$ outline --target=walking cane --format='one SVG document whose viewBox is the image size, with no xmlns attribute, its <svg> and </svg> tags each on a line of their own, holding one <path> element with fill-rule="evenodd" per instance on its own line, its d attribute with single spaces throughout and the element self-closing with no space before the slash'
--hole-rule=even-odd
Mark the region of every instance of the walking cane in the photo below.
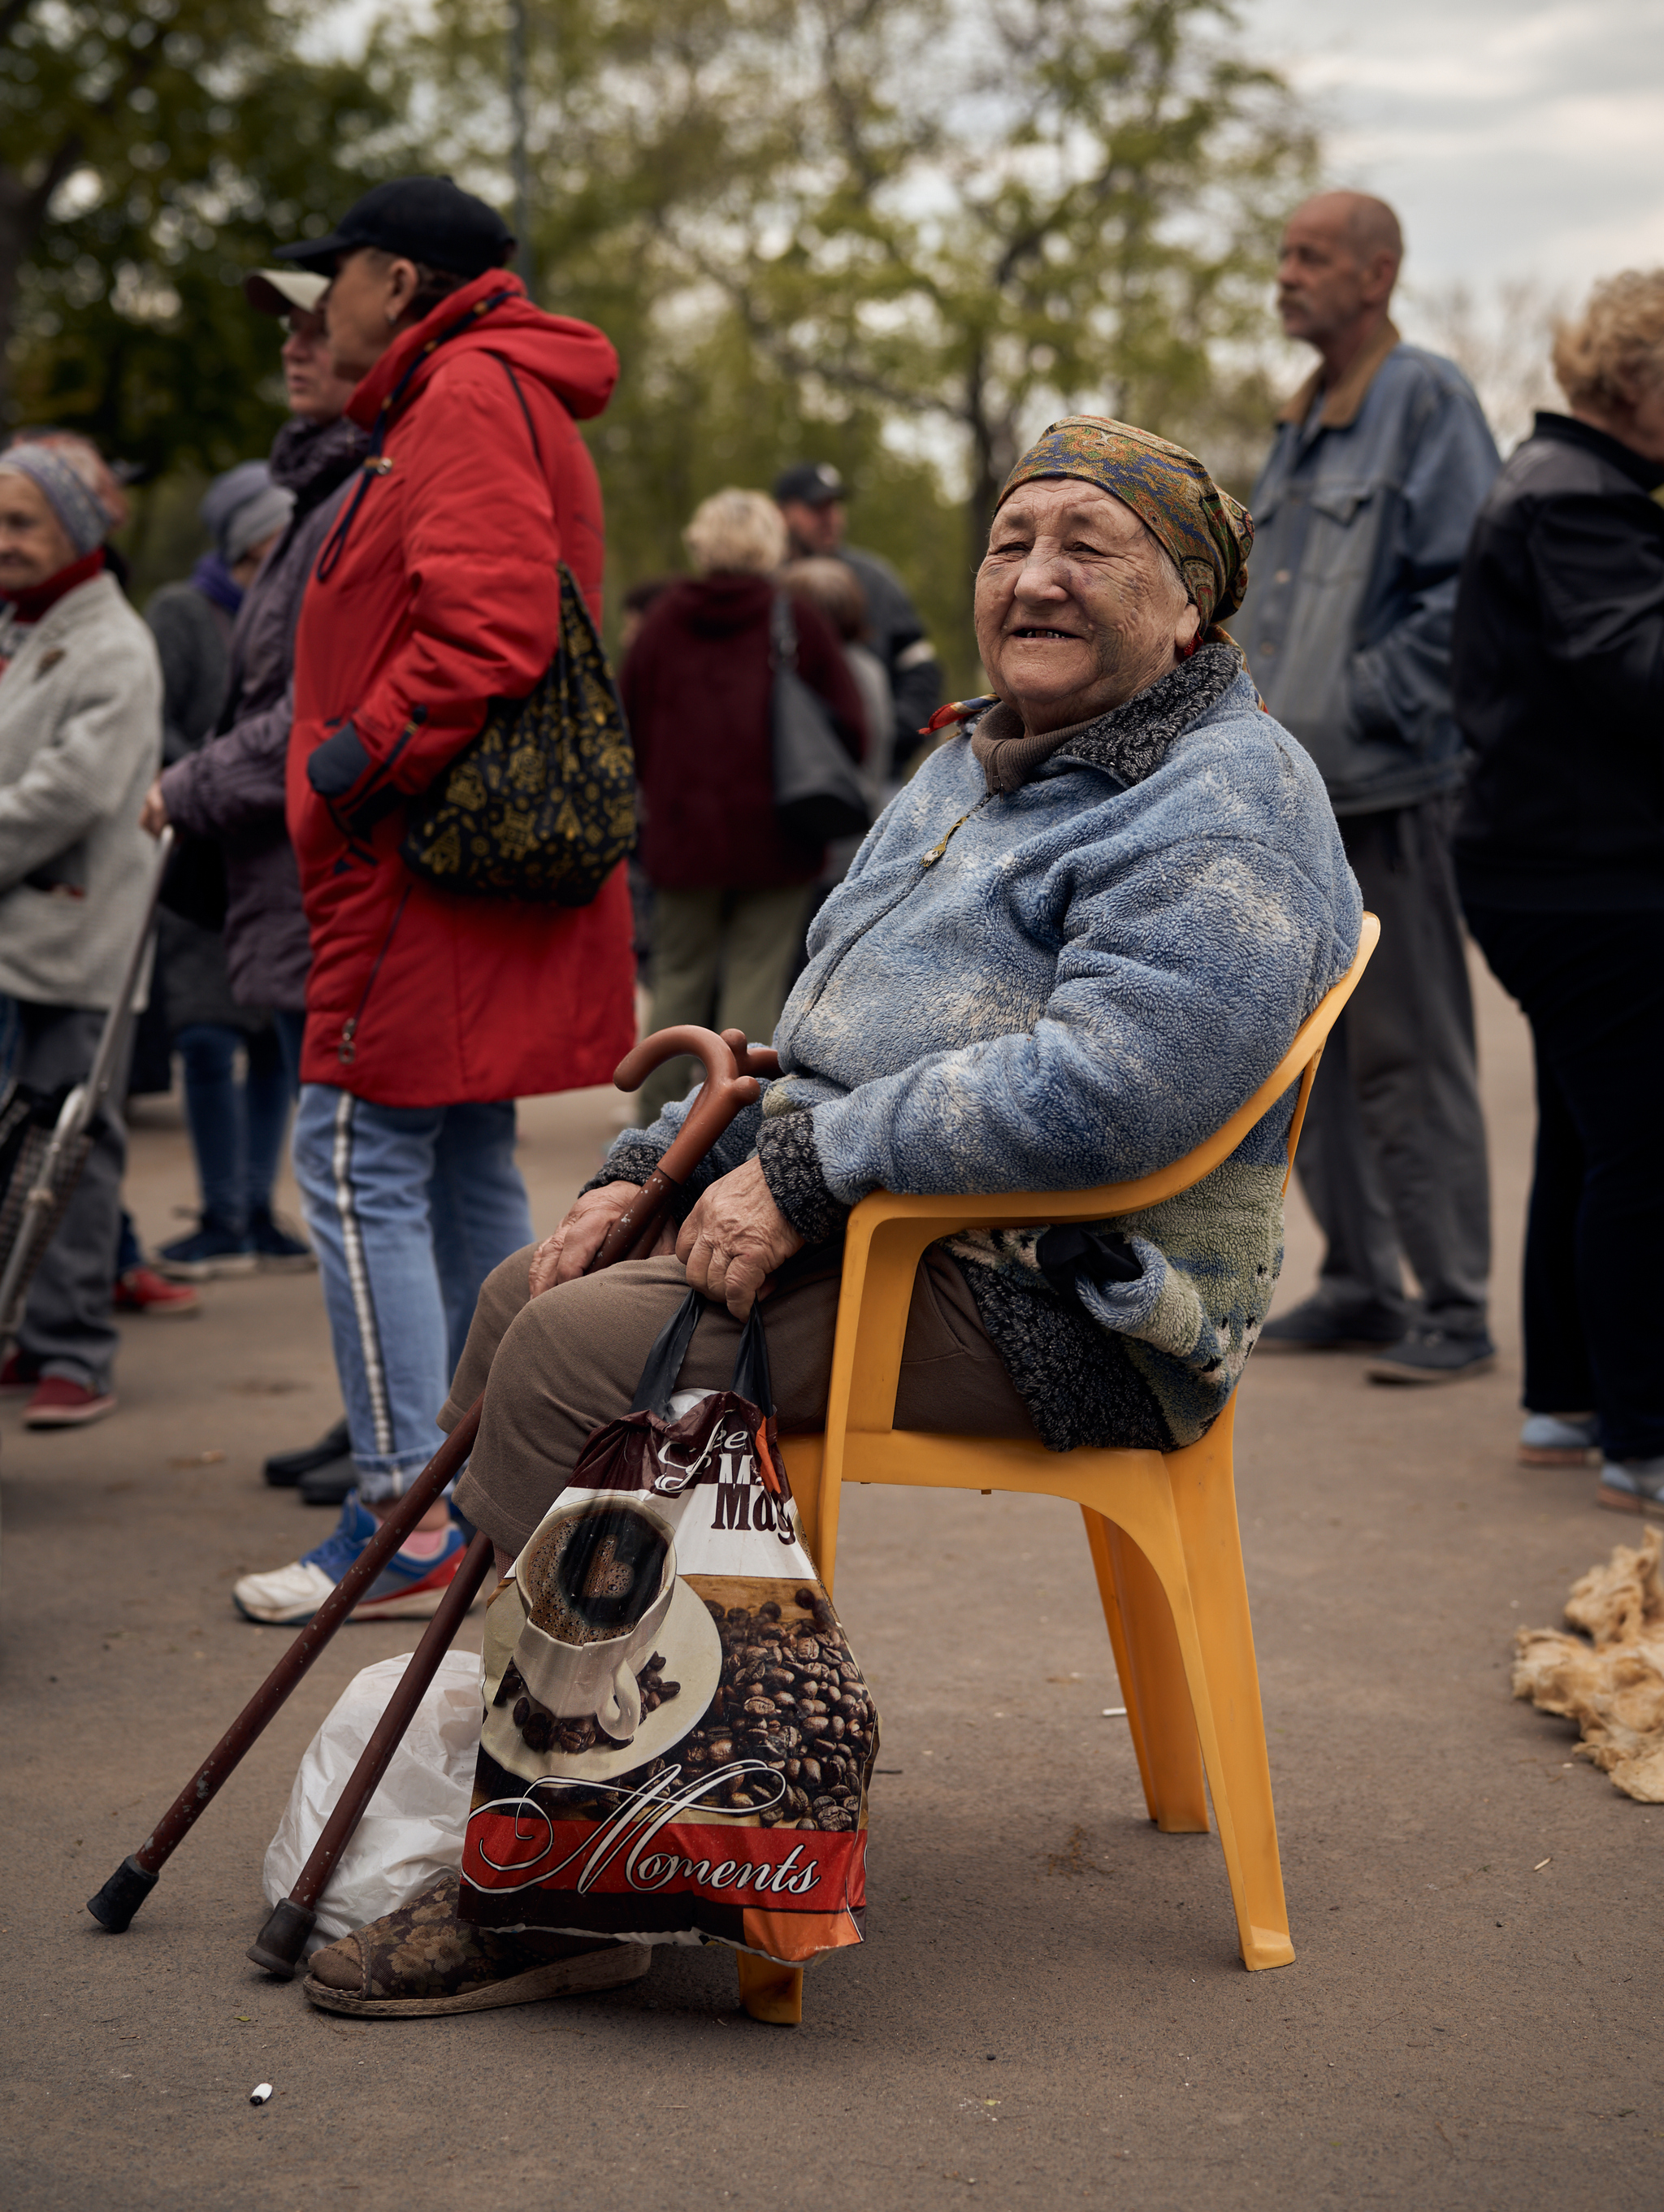
<svg viewBox="0 0 1664 2212">
<path fill-rule="evenodd" d="M 49 1140 L 31 1174 L 0 1274 L 0 1335 L 12 1335 L 21 1323 L 24 1297 L 35 1267 L 45 1255 L 73 1192 L 90 1146 L 93 1125 L 123 1063 L 134 1019 L 139 979 L 173 841 L 171 825 L 158 837 L 152 878 L 142 921 L 124 972 L 101 1030 L 93 1063 L 86 1078 L 67 1092 Z"/>
<path fill-rule="evenodd" d="M 471 1407 L 309 1623 L 304 1627 L 142 1844 L 121 1863 L 87 1908 L 112 1934 L 124 1931 L 159 1878 L 160 1871 L 392 1555 L 466 1462 L 478 1429 L 483 1395 Z M 744 1033 L 682 1025 L 645 1038 L 620 1064 L 613 1079 L 621 1091 L 634 1091 L 663 1060 L 685 1054 L 700 1058 L 707 1077 L 678 1133 L 637 1197 L 612 1225 L 586 1273 L 649 1253 L 668 1204 L 739 1112 L 760 1096 L 757 1076 L 779 1072 L 773 1052 L 749 1049 Z M 289 1978 L 316 1916 L 315 1903 L 489 1570 L 494 1553 L 490 1540 L 477 1533 L 290 1896 L 276 1909 L 249 1955 L 273 1972 Z"/>
</svg>

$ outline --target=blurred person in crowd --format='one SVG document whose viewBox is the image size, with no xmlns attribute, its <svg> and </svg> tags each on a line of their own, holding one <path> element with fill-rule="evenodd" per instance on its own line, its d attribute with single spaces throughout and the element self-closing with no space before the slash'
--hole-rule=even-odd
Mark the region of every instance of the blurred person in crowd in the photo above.
<svg viewBox="0 0 1664 2212">
<path fill-rule="evenodd" d="M 297 867 L 285 817 L 285 775 L 291 716 L 295 631 L 306 582 L 367 446 L 365 432 L 344 415 L 355 380 L 335 373 L 320 305 L 328 279 L 308 271 L 272 269 L 252 272 L 243 282 L 251 307 L 283 325 L 281 359 L 291 417 L 276 435 L 269 464 L 272 483 L 294 501 L 288 520 L 245 594 L 233 635 L 228 687 L 213 737 L 165 769 L 146 800 L 144 825 L 157 834 L 170 820 L 185 835 L 215 841 L 223 853 L 226 883 L 224 953 L 231 997 L 240 1008 L 268 1008 L 291 1096 L 298 1090 L 310 946 Z M 312 1444 L 268 1458 L 265 1479 L 277 1486 L 300 1486 L 307 1503 L 340 1507 L 355 1481 L 345 1417 Z M 263 1221 L 250 1231 L 264 1265 L 283 1263 Z M 300 1247 L 292 1265 L 310 1263 Z"/>
<path fill-rule="evenodd" d="M 653 976 L 653 888 L 641 862 L 639 852 L 631 852 L 628 863 L 633 921 L 633 947 L 635 957 L 638 1010 L 645 1007 Z M 670 574 L 648 578 L 629 587 L 622 596 L 619 641 L 621 663 L 634 643 L 653 605 L 680 579 Z"/>
<path fill-rule="evenodd" d="M 1484 504 L 1463 566 L 1453 655 L 1454 708 L 1477 759 L 1456 833 L 1455 860 L 1468 921 L 1495 974 L 1527 1013 L 1534 1041 L 1539 1118 L 1524 1266 L 1525 1421 L 1520 1456 L 1530 1463 L 1600 1462 L 1600 1502 L 1631 1511 L 1664 1511 L 1664 1373 L 1649 1298 L 1655 1256 L 1664 1239 L 1664 1176 L 1659 1160 L 1660 1099 L 1664 1099 L 1664 270 L 1627 272 L 1597 285 L 1582 316 L 1558 331 L 1552 360 L 1570 412 L 1539 414 Z"/>
<path fill-rule="evenodd" d="M 770 1037 L 785 998 L 825 849 L 788 839 L 775 819 L 772 760 L 773 611 L 787 536 L 778 508 L 761 492 L 727 489 L 701 503 L 683 536 L 698 574 L 678 582 L 653 604 L 622 671 L 622 692 L 633 738 L 643 804 L 638 857 L 654 892 L 654 958 L 651 1028 L 689 1023 L 742 1028 L 754 1042 Z M 841 738 L 859 760 L 865 732 L 861 702 L 834 630 L 811 605 L 793 600 L 799 675 L 826 702 Z M 638 1097 L 638 1117 L 645 1126 L 689 1085 L 690 1062 L 678 1058 L 653 1072 Z"/>
<path fill-rule="evenodd" d="M 691 1208 L 653 1256 L 585 1274 L 610 1225 L 638 1196 L 687 1109 L 674 1105 L 651 1130 L 624 1133 L 558 1229 L 488 1280 L 445 1420 L 483 1389 L 483 1419 L 458 1503 L 509 1561 L 568 1483 L 587 1436 L 630 1405 L 649 1345 L 694 1285 L 708 1300 L 679 1378 L 686 1389 L 728 1387 L 743 1322 L 768 1275 L 767 1333 L 777 1419 L 787 1434 L 823 1425 L 839 1295 L 838 1242 L 851 1206 L 867 1193 L 1077 1189 L 1139 1176 L 1191 1151 L 1253 1097 L 1357 949 L 1362 904 L 1314 764 L 1264 711 L 1219 622 L 1239 600 L 1252 526 L 1194 457 L 1126 424 L 1078 416 L 1053 425 L 1006 479 L 975 586 L 975 635 L 996 696 L 960 703 L 956 731 L 893 800 L 815 925 L 812 960 L 775 1033 L 783 1070 L 689 1182 Z M 1291 1091 L 1184 1200 L 1116 1223 L 968 1234 L 928 1249 L 903 1318 L 897 1429 L 1167 1451 L 1205 1432 L 1230 1401 L 1276 1279 Z M 306 1994 L 324 2008 L 433 2016 L 554 1993 L 534 1945 L 462 1919 L 454 1872 L 406 1906 L 313 1955 Z M 586 1942 L 582 1986 L 640 1975 L 641 1952 Z"/>
<path fill-rule="evenodd" d="M 628 654 L 652 606 L 680 580 L 676 574 L 649 577 L 630 586 L 622 597 L 619 647 L 621 659 Z"/>
<path fill-rule="evenodd" d="M 1488 1328 L 1489 1184 L 1466 951 L 1448 841 L 1466 769 L 1463 740 L 1449 704 L 1448 654 L 1459 568 L 1471 526 L 1500 463 L 1474 392 L 1454 363 L 1401 341 L 1388 312 L 1403 254 L 1399 224 L 1386 204 L 1355 192 L 1328 192 L 1305 202 L 1282 238 L 1277 299 L 1284 331 L 1317 350 L 1320 367 L 1281 411 L 1276 441 L 1250 498 L 1259 544 L 1237 633 L 1268 709 L 1308 748 L 1322 774 L 1367 905 L 1382 917 L 1382 942 L 1325 1051 L 1298 1153 L 1299 1176 L 1327 1243 L 1315 1294 L 1267 1324 L 1261 1340 L 1284 1351 L 1373 1350 L 1369 1375 L 1380 1382 L 1437 1383 L 1486 1371 L 1496 1356 Z M 1403 1285 L 1406 1258 L 1420 1296 L 1412 1306 Z"/>
<path fill-rule="evenodd" d="M 536 308 L 507 264 L 515 243 L 495 210 L 443 178 L 410 178 L 375 186 L 331 234 L 278 253 L 331 280 L 323 302 L 335 375 L 356 381 L 349 417 L 385 429 L 381 453 L 361 470 L 307 581 L 297 630 L 287 804 L 313 948 L 293 1161 L 322 1276 L 358 1481 L 333 1535 L 297 1563 L 238 1583 L 236 1604 L 258 1621 L 304 1621 L 340 1579 L 434 1449 L 434 1424 L 485 1274 L 530 1235 L 527 1198 L 514 1157 L 516 1097 L 604 1082 L 635 1039 L 629 899 L 622 865 L 583 908 L 458 896 L 417 880 L 400 859 L 407 800 L 422 795 L 480 729 L 493 699 L 529 693 L 558 649 L 560 561 L 598 614 L 604 546 L 598 480 L 575 422 L 602 412 L 618 373 L 615 349 L 597 329 Z M 442 1499 L 409 1538 L 357 1609 L 359 1617 L 430 1615 L 466 1547 Z"/>
<path fill-rule="evenodd" d="M 202 1199 L 197 1228 L 158 1251 L 159 1271 L 178 1282 L 252 1273 L 257 1266 L 305 1267 L 310 1255 L 272 1217 L 271 1193 L 292 1102 L 291 1086 L 268 1008 L 233 992 L 222 932 L 163 906 L 160 917 L 158 952 L 170 1039 L 181 1061 L 185 1103 Z M 264 560 L 288 527 L 295 502 L 293 490 L 275 482 L 265 462 L 252 460 L 216 478 L 201 504 L 200 515 L 216 541 L 186 582 L 164 586 L 153 596 L 146 613 L 160 653 L 164 680 L 163 757 L 168 766 L 192 758 L 220 721 L 230 681 L 233 626 Z M 145 825 L 157 827 L 147 802 Z"/>
<path fill-rule="evenodd" d="M 866 732 L 862 769 L 874 819 L 890 795 L 896 719 L 894 697 L 885 665 L 870 645 L 865 590 L 857 572 L 846 562 L 828 556 L 793 560 L 780 571 L 780 580 L 795 595 L 813 604 L 834 627 L 862 702 Z"/>
<path fill-rule="evenodd" d="M 894 737 L 887 755 L 897 773 L 902 772 L 920 747 L 920 733 L 942 699 L 942 677 L 936 654 L 900 576 L 880 556 L 845 544 L 848 492 L 840 472 L 829 464 L 800 463 L 784 471 L 774 482 L 774 495 L 787 525 L 792 555 L 796 558 L 831 557 L 846 563 L 860 580 L 865 600 L 866 640 L 883 664 L 890 685 L 894 704 Z"/>
<path fill-rule="evenodd" d="M 126 502 L 112 474 L 91 443 L 70 434 L 24 433 L 0 454 L 0 1072 L 46 1094 L 87 1076 L 144 919 L 155 864 L 137 817 L 161 752 L 161 679 L 155 644 L 106 565 L 105 538 L 125 520 Z M 32 1428 L 79 1426 L 112 1412 L 112 1367 L 119 1337 L 111 1317 L 126 1138 L 116 1103 L 124 1092 L 124 1069 L 118 1070 L 61 1223 L 37 1268 L 0 1385 L 31 1390 L 24 1421 Z"/>
</svg>

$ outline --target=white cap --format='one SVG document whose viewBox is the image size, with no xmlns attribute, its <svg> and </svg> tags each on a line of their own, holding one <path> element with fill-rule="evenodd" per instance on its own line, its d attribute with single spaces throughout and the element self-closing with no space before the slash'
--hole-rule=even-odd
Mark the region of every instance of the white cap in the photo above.
<svg viewBox="0 0 1664 2212">
<path fill-rule="evenodd" d="M 326 276 L 298 269 L 263 269 L 246 275 L 242 286 L 250 304 L 260 312 L 279 318 L 296 310 L 309 313 L 316 310 L 331 280 Z"/>
</svg>

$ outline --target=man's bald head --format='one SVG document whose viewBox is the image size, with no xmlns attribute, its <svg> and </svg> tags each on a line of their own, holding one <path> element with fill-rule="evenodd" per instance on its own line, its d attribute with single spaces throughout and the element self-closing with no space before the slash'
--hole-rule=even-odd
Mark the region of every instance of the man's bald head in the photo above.
<svg viewBox="0 0 1664 2212">
<path fill-rule="evenodd" d="M 1315 195 L 1301 204 L 1291 221 L 1309 216 L 1324 228 L 1339 232 L 1348 241 L 1356 258 L 1362 261 L 1382 251 L 1391 254 L 1395 264 L 1401 264 L 1404 250 L 1402 230 L 1395 213 L 1388 204 L 1373 196 L 1350 191 L 1338 190 Z"/>
<path fill-rule="evenodd" d="M 1284 229 L 1278 270 L 1278 306 L 1286 334 L 1315 345 L 1333 371 L 1383 322 L 1403 256 L 1402 232 L 1394 212 L 1385 202 L 1368 195 L 1338 190 L 1313 196 L 1295 210 Z"/>
</svg>

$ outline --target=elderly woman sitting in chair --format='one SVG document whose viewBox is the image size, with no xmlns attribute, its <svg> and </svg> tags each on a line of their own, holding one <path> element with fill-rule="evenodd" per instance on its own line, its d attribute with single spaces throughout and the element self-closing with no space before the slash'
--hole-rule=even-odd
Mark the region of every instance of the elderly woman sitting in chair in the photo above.
<svg viewBox="0 0 1664 2212">
<path fill-rule="evenodd" d="M 1142 1175 L 1189 1152 L 1253 1094 L 1356 951 L 1362 910 L 1321 781 L 1304 751 L 1267 714 L 1217 620 L 1242 602 L 1252 523 L 1190 454 L 1123 423 L 1080 415 L 1052 425 L 1005 484 L 975 586 L 975 634 L 994 694 L 944 711 L 961 726 L 888 807 L 812 927 L 810 958 L 774 1034 L 783 1073 L 732 1127 L 687 1190 L 693 1203 L 652 1258 L 583 1273 L 679 1127 L 685 1103 L 616 1139 L 602 1170 L 544 1243 L 506 1261 L 487 1281 L 442 1425 L 486 1390 L 479 1436 L 457 1501 L 510 1563 L 563 1486 L 587 1437 L 629 1408 L 649 1347 L 693 1284 L 711 1300 L 680 1376 L 684 1389 L 727 1388 L 741 1325 L 768 1276 L 768 1342 L 781 1433 L 819 1428 L 827 1402 L 844 1216 L 865 1193 L 1076 1189 Z M 1281 1194 L 1292 1091 L 1224 1163 L 1185 1194 L 1101 1227 L 974 1233 L 932 1249 L 917 1274 L 901 1371 L 896 1428 L 1169 1449 L 1195 1441 L 1224 1407 L 1264 1318 L 1281 1262 Z M 313 1960 L 313 1978 L 348 1986 L 362 1966 L 353 1937 Z"/>
</svg>

